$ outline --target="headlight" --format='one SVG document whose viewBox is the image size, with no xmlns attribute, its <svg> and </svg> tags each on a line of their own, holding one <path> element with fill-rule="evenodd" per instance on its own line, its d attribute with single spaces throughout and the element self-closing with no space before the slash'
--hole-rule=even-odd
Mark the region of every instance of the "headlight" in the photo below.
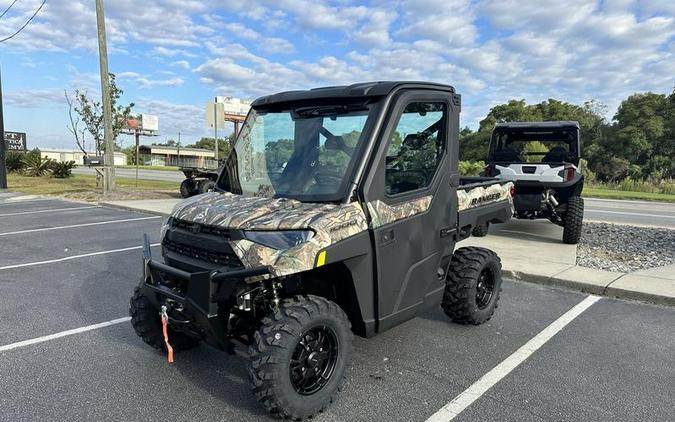
<svg viewBox="0 0 675 422">
<path fill-rule="evenodd" d="M 313 236 L 314 232 L 310 230 L 291 230 L 287 231 L 244 231 L 244 237 L 253 242 L 278 250 L 288 249 L 310 240 Z"/>
<path fill-rule="evenodd" d="M 167 231 L 170 226 L 172 222 L 172 217 L 168 217 L 162 224 L 160 230 L 160 242 L 163 241 Z"/>
</svg>

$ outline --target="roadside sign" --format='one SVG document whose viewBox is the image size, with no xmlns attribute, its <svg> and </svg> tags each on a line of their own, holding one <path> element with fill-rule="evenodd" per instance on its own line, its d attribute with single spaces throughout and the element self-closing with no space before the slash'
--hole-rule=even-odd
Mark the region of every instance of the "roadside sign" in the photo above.
<svg viewBox="0 0 675 422">
<path fill-rule="evenodd" d="M 142 129 L 145 130 L 154 131 L 158 131 L 159 129 L 158 116 L 154 115 L 146 114 L 141 114 L 141 121 Z"/>
<path fill-rule="evenodd" d="M 17 151 L 24 152 L 27 150 L 26 137 L 26 133 L 20 132 L 12 132 L 4 131 L 4 139 L 7 151 Z"/>
<path fill-rule="evenodd" d="M 83 164 L 86 166 L 93 167 L 104 166 L 104 157 L 102 156 L 84 156 L 83 159 Z"/>
<path fill-rule="evenodd" d="M 205 108 L 206 119 L 207 127 L 214 128 L 214 120 L 217 126 L 222 128 L 224 124 L 224 116 L 225 112 L 224 108 L 224 104 L 219 102 L 207 102 Z M 215 119 L 217 115 L 217 120 Z"/>
</svg>

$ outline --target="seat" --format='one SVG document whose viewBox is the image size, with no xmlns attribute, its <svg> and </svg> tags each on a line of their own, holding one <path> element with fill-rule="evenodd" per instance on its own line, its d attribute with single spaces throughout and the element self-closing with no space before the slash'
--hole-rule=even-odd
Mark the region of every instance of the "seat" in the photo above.
<svg viewBox="0 0 675 422">
<path fill-rule="evenodd" d="M 569 156 L 568 152 L 564 147 L 560 146 L 553 147 L 543 158 L 541 162 L 554 162 L 552 163 L 560 162 L 564 162 L 568 161 L 568 156 Z"/>
<path fill-rule="evenodd" d="M 522 156 L 517 152 L 509 147 L 504 148 L 494 152 L 494 161 L 499 162 L 523 162 Z"/>
</svg>

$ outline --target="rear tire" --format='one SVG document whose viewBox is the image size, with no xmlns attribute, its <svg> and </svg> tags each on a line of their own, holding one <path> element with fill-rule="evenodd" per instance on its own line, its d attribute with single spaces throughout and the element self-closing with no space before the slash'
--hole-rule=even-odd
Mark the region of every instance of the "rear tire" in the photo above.
<svg viewBox="0 0 675 422">
<path fill-rule="evenodd" d="M 338 392 L 342 390 L 346 377 L 346 371 L 351 359 L 353 338 L 348 318 L 337 304 L 321 297 L 309 295 L 282 300 L 279 311 L 264 318 L 260 329 L 255 333 L 253 343 L 250 348 L 249 374 L 256 398 L 265 409 L 279 418 L 297 420 L 309 418 L 322 411 L 335 400 Z"/>
<path fill-rule="evenodd" d="M 453 255 L 446 281 L 445 290 L 441 306 L 447 316 L 457 323 L 479 325 L 489 320 L 497 307 L 502 283 L 500 258 L 492 251 L 484 248 L 474 247 L 458 248 Z"/>
<path fill-rule="evenodd" d="M 472 236 L 477 237 L 484 237 L 488 234 L 489 228 L 489 222 L 484 223 L 473 228 L 472 232 Z"/>
<path fill-rule="evenodd" d="M 571 196 L 567 203 L 567 209 L 564 217 L 563 234 L 563 242 L 567 244 L 577 244 L 579 241 L 581 236 L 583 223 L 584 205 L 584 201 L 582 197 L 578 196 Z"/>
<path fill-rule="evenodd" d="M 137 334 L 145 343 L 158 350 L 166 351 L 162 330 L 162 325 L 158 310 L 152 304 L 149 299 L 142 294 L 140 287 L 136 287 L 133 295 L 130 301 L 130 307 L 129 311 L 131 318 L 131 324 Z M 169 325 L 168 330 L 169 341 L 175 353 L 196 347 L 199 343 L 199 340 L 174 330 Z"/>
<path fill-rule="evenodd" d="M 187 198 L 195 194 L 195 184 L 193 180 L 191 179 L 186 179 L 181 182 L 180 189 L 181 196 L 184 198 Z"/>
<path fill-rule="evenodd" d="M 198 187 L 199 185 L 199 191 L 200 195 L 202 193 L 211 192 L 215 191 L 216 186 L 216 182 L 210 179 L 205 179 L 201 181 L 200 181 Z"/>
</svg>

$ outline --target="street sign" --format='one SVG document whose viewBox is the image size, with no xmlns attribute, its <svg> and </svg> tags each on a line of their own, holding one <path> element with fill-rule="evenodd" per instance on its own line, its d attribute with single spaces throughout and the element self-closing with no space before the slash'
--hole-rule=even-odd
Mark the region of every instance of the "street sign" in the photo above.
<svg viewBox="0 0 675 422">
<path fill-rule="evenodd" d="M 15 151 L 24 152 L 27 150 L 26 137 L 26 133 L 20 132 L 12 132 L 4 131 L 4 139 L 7 151 Z"/>
</svg>

